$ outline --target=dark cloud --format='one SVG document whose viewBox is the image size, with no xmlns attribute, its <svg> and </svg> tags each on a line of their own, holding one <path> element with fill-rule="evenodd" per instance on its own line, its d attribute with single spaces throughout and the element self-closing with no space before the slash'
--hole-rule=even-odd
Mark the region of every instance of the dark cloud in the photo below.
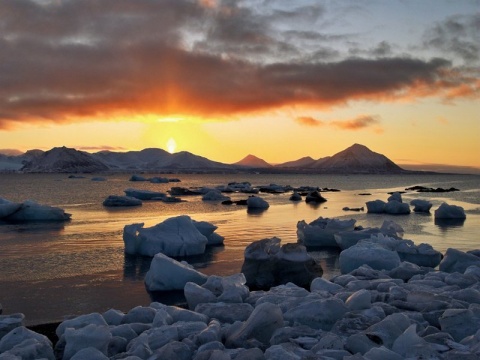
<svg viewBox="0 0 480 360">
<path fill-rule="evenodd" d="M 428 30 L 424 36 L 424 46 L 438 50 L 449 55 L 458 56 L 468 63 L 475 62 L 480 60 L 480 13 L 469 15 L 458 15 L 447 18 L 444 22 L 438 23 L 432 28 Z"/>
<path fill-rule="evenodd" d="M 297 47 L 277 37 L 267 23 L 260 21 L 267 16 L 241 6 L 244 2 L 220 1 L 214 6 L 207 1 L 185 0 L 102 0 L 66 1 L 44 5 L 29 0 L 2 0 L 0 7 L 0 128 L 7 129 L 23 122 L 63 122 L 148 114 L 173 115 L 227 116 L 231 114 L 269 110 L 276 107 L 295 105 L 326 107 L 347 103 L 352 100 L 404 98 L 412 94 L 427 96 L 447 89 L 452 98 L 464 95 L 464 85 L 476 80 L 471 77 L 455 82 L 458 75 L 447 61 L 439 59 L 427 61 L 404 57 L 371 59 L 367 58 L 354 58 L 332 61 L 336 54 L 319 44 L 316 51 L 328 53 L 321 59 L 303 56 Z M 271 56 L 277 54 L 285 54 L 262 62 L 259 55 Z M 307 11 L 300 7 L 298 17 L 307 16 Z M 288 59 L 298 52 L 301 56 L 295 62 Z M 202 40 L 212 40 L 210 45 L 201 45 Z M 319 9 L 312 19 L 323 14 Z"/>
</svg>

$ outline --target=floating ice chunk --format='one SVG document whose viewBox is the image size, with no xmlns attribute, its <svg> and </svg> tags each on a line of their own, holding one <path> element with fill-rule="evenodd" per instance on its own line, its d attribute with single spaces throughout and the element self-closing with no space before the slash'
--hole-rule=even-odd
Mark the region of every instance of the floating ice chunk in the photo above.
<svg viewBox="0 0 480 360">
<path fill-rule="evenodd" d="M 230 200 L 230 197 L 224 195 L 218 190 L 211 190 L 202 196 L 202 200 L 205 201 L 221 201 Z"/>
<path fill-rule="evenodd" d="M 395 215 L 410 214 L 410 208 L 408 204 L 407 203 L 403 203 L 396 200 L 390 200 L 385 206 L 384 212 L 388 214 Z"/>
<path fill-rule="evenodd" d="M 249 198 L 247 200 L 247 205 L 248 209 L 267 209 L 269 206 L 268 202 L 263 199 L 263 198 L 256 196 L 249 196 Z"/>
<path fill-rule="evenodd" d="M 402 197 L 400 193 L 398 192 L 394 192 L 394 194 L 393 192 L 389 198 L 388 196 L 387 202 L 389 202 L 393 200 L 394 200 L 401 203 L 403 202 L 402 199 Z"/>
<path fill-rule="evenodd" d="M 197 284 L 202 284 L 207 280 L 207 276 L 193 269 L 190 265 L 185 262 L 179 262 L 159 252 L 153 259 L 151 263 L 150 268 L 145 277 L 145 282 L 146 288 L 150 291 L 159 291 L 182 290 L 188 282 L 193 282 Z"/>
<path fill-rule="evenodd" d="M 341 252 L 339 257 L 340 269 L 343 275 L 350 272 L 365 264 L 376 270 L 390 270 L 400 265 L 400 257 L 396 251 L 388 250 L 383 246 L 367 241 L 362 241 L 355 245 Z"/>
<path fill-rule="evenodd" d="M 298 194 L 295 190 L 291 196 L 290 196 L 289 200 L 292 201 L 301 201 L 302 199 L 301 195 L 299 194 Z"/>
<path fill-rule="evenodd" d="M 299 242 L 308 247 L 339 247 L 335 239 L 334 235 L 342 231 L 353 231 L 356 221 L 355 219 L 343 220 L 320 217 L 308 224 L 304 220 L 297 222 L 297 236 Z"/>
<path fill-rule="evenodd" d="M 99 182 L 102 182 L 108 180 L 104 177 L 93 177 L 92 176 L 91 181 Z"/>
<path fill-rule="evenodd" d="M 148 190 L 144 190 L 128 188 L 128 189 L 124 190 L 125 194 L 128 196 L 136 198 L 142 200 L 151 200 L 154 198 L 161 198 L 166 196 L 166 194 L 161 192 L 157 192 Z"/>
<path fill-rule="evenodd" d="M 135 174 L 130 177 L 129 181 L 148 181 L 148 179 L 140 175 Z"/>
<path fill-rule="evenodd" d="M 0 219 L 2 219 L 12 214 L 18 210 L 20 209 L 21 205 L 20 203 L 15 203 L 10 201 L 6 199 L 0 198 Z"/>
<path fill-rule="evenodd" d="M 380 200 L 372 200 L 374 201 L 370 201 L 366 202 L 367 212 L 370 213 L 384 213 L 386 204 L 384 201 Z"/>
<path fill-rule="evenodd" d="M 136 198 L 128 196 L 124 196 L 110 195 L 104 200 L 103 205 L 103 206 L 110 207 L 115 207 L 134 206 L 138 206 L 142 205 L 142 201 Z"/>
<path fill-rule="evenodd" d="M 184 215 L 170 218 L 161 223 L 149 228 L 143 228 L 143 224 L 134 224 L 125 226 L 123 239 L 125 244 L 125 251 L 130 254 L 136 253 L 146 256 L 153 256 L 158 253 L 162 253 L 168 256 L 176 257 L 203 254 L 208 240 L 196 227 L 190 217 Z"/>
<path fill-rule="evenodd" d="M 415 199 L 410 202 L 410 204 L 415 207 L 414 208 L 413 210 L 414 212 L 429 213 L 432 206 L 432 203 L 426 200 L 420 199 Z"/>
<path fill-rule="evenodd" d="M 168 183 L 169 181 L 169 179 L 168 178 L 160 177 L 153 177 L 148 180 L 152 183 Z"/>
<path fill-rule="evenodd" d="M 27 200 L 21 204 L 20 208 L 6 217 L 5 220 L 10 221 L 20 222 L 29 221 L 65 221 L 70 220 L 71 214 L 65 213 L 63 209 L 46 205 L 39 204 L 32 200 Z"/>
<path fill-rule="evenodd" d="M 305 199 L 305 202 L 308 203 L 319 204 L 327 201 L 327 199 L 322 196 L 318 191 L 313 191 L 308 193 Z"/>
<path fill-rule="evenodd" d="M 466 219 L 466 215 L 464 210 L 462 207 L 454 205 L 450 205 L 446 203 L 442 203 L 439 208 L 435 210 L 434 214 L 436 219 Z"/>
</svg>

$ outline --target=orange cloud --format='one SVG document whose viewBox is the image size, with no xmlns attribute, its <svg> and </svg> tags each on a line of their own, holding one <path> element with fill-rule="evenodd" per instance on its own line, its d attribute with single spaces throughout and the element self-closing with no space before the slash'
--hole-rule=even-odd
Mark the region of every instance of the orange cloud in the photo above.
<svg viewBox="0 0 480 360">
<path fill-rule="evenodd" d="M 317 127 L 315 126 L 321 126 L 325 124 L 323 121 L 315 119 L 311 117 L 298 117 L 294 120 L 298 123 L 302 125 Z"/>
<path fill-rule="evenodd" d="M 348 130 L 358 130 L 362 129 L 376 125 L 380 123 L 379 119 L 376 116 L 365 115 L 349 120 L 334 121 L 330 123 L 331 125 L 341 129 Z"/>
<path fill-rule="evenodd" d="M 368 128 L 372 130 L 377 133 L 383 133 L 383 129 L 380 125 L 380 120 L 378 116 L 370 115 L 363 115 L 353 119 L 341 120 L 335 120 L 328 123 L 324 121 L 315 119 L 311 117 L 299 117 L 294 120 L 301 125 L 312 126 L 320 126 L 327 125 L 338 128 L 338 129 L 356 131 Z"/>
</svg>

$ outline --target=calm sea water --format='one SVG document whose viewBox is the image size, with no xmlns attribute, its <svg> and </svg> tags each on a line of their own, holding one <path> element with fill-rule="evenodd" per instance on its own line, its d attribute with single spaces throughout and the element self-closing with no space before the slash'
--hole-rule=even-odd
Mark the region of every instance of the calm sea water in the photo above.
<svg viewBox="0 0 480 360">
<path fill-rule="evenodd" d="M 0 179 L 0 197 L 15 201 L 34 200 L 39 203 L 57 206 L 72 214 L 72 220 L 66 223 L 0 224 L 0 301 L 6 314 L 21 312 L 27 316 L 27 325 L 60 320 L 66 315 L 76 315 L 113 308 L 126 311 L 137 305 L 147 305 L 152 300 L 144 288 L 143 278 L 150 265 L 151 258 L 125 256 L 122 235 L 124 226 L 135 222 L 144 222 L 146 226 L 152 226 L 172 216 L 189 215 L 194 219 L 208 221 L 218 226 L 217 233 L 225 237 L 225 246 L 211 248 L 204 256 L 187 259 L 191 264 L 206 274 L 229 275 L 240 271 L 245 247 L 253 241 L 275 236 L 282 238 L 282 243 L 297 242 L 296 225 L 301 219 L 309 222 L 321 216 L 326 217 L 353 218 L 362 226 L 380 226 L 384 219 L 393 219 L 405 229 L 404 237 L 418 243 L 427 242 L 443 253 L 449 246 L 466 251 L 480 247 L 479 229 L 480 223 L 480 176 L 460 175 L 267 175 L 260 174 L 216 175 L 175 175 L 182 183 L 154 184 L 146 182 L 130 182 L 127 174 L 106 175 L 107 181 L 101 182 L 91 181 L 91 175 L 81 179 L 72 179 L 60 174 L 1 174 Z M 341 189 L 341 191 L 324 193 L 328 201 L 320 206 L 312 206 L 304 202 L 293 203 L 288 200 L 290 194 L 259 194 L 271 204 L 269 209 L 259 214 L 249 214 L 245 207 L 203 202 L 199 196 L 183 198 L 188 201 L 182 203 L 144 202 L 142 207 L 107 210 L 101 204 L 108 195 L 123 195 L 127 187 L 167 192 L 172 186 L 193 187 L 225 185 L 232 181 L 250 181 L 253 186 L 271 184 L 298 186 L 306 185 Z M 390 191 L 400 191 L 414 185 L 449 188 L 454 186 L 462 191 L 447 193 L 420 193 L 409 192 L 402 195 L 405 202 L 418 198 L 428 199 L 433 203 L 432 215 L 414 214 L 399 216 L 389 216 L 343 211 L 343 207 L 362 207 L 366 201 L 378 199 L 386 200 Z M 467 211 L 467 219 L 463 224 L 452 226 L 435 224 L 433 212 L 442 202 L 461 206 Z M 338 273 L 338 252 L 334 250 L 310 252 L 324 268 L 324 277 L 329 278 Z M 247 194 L 233 194 L 232 199 L 248 198 Z M 162 302 L 176 301 L 166 295 Z"/>
</svg>

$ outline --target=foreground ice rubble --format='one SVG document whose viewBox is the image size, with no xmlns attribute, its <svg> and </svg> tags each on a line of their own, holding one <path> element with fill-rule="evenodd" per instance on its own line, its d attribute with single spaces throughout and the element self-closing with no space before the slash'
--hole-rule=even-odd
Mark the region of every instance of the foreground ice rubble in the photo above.
<svg viewBox="0 0 480 360">
<path fill-rule="evenodd" d="M 125 245 L 125 253 L 134 255 L 137 254 L 147 256 L 154 256 L 159 253 L 174 257 L 197 255 L 204 253 L 207 245 L 217 245 L 223 243 L 223 237 L 213 232 L 218 228 L 207 222 L 196 222 L 188 216 L 184 215 L 170 218 L 152 227 L 145 228 L 143 223 L 132 224 L 124 226 L 123 238 Z"/>
<path fill-rule="evenodd" d="M 100 313 L 87 314 L 66 320 L 59 325 L 56 332 L 60 339 L 54 349 L 48 339 L 22 326 L 23 317 L 16 315 L 0 316 L 0 329 L 16 324 L 0 335 L 0 359 L 35 358 L 58 359 L 239 359 L 343 359 L 347 360 L 376 359 L 478 359 L 480 355 L 480 257 L 449 248 L 438 270 L 404 262 L 389 270 L 377 271 L 364 264 L 347 274 L 336 276 L 329 280 L 320 277 L 313 280 L 308 291 L 291 283 L 274 287 L 267 291 L 248 291 L 243 273 L 225 277 L 207 276 L 202 283 L 188 282 L 184 288 L 188 309 L 153 302 L 148 306 L 137 306 L 126 313 L 113 309 Z"/>
</svg>

